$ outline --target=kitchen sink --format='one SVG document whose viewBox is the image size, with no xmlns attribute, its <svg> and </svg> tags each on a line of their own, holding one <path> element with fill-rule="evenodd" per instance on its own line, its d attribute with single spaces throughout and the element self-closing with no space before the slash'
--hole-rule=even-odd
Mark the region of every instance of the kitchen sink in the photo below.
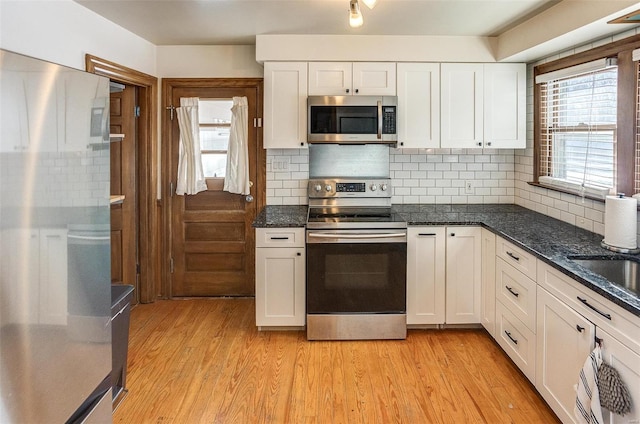
<svg viewBox="0 0 640 424">
<path fill-rule="evenodd" d="M 607 279 L 612 283 L 625 288 L 640 296 L 640 263 L 631 260 L 625 259 L 591 258 L 569 258 L 574 262 Z"/>
</svg>

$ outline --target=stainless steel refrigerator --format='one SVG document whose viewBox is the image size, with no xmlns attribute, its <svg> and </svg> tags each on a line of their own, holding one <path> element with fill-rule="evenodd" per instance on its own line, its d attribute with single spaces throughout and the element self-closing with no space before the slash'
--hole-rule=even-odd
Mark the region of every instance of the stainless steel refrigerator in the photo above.
<svg viewBox="0 0 640 424">
<path fill-rule="evenodd" d="M 6 51 L 0 50 L 0 398 L 0 423 L 20 423 L 111 422 L 111 314 L 109 198 L 110 166 L 108 128 L 109 104 L 109 79 Z"/>
</svg>

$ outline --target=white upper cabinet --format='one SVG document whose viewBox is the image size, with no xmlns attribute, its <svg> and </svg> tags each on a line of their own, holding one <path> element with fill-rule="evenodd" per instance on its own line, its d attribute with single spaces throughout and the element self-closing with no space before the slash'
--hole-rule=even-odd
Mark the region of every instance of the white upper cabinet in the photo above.
<svg viewBox="0 0 640 424">
<path fill-rule="evenodd" d="M 484 93 L 483 86 L 483 64 L 472 64 L 446 63 L 441 65 L 441 148 L 465 148 L 482 147 L 483 135 L 483 97 Z"/>
<path fill-rule="evenodd" d="M 440 63 L 397 63 L 398 129 L 398 148 L 440 148 Z"/>
<path fill-rule="evenodd" d="M 526 65 L 519 63 L 506 63 L 504 64 L 484 64 L 484 147 L 497 148 L 526 148 Z"/>
<path fill-rule="evenodd" d="M 387 62 L 309 62 L 308 66 L 309 74 L 308 89 L 309 95 L 396 95 L 396 64 Z"/>
<path fill-rule="evenodd" d="M 298 148 L 306 146 L 307 130 L 307 62 L 266 62 L 264 66 L 264 121 L 263 126 L 264 142 L 264 148 Z"/>
<path fill-rule="evenodd" d="M 526 64 L 478 64 L 450 63 L 441 65 L 441 148 L 526 148 L 525 130 L 526 120 Z"/>
</svg>

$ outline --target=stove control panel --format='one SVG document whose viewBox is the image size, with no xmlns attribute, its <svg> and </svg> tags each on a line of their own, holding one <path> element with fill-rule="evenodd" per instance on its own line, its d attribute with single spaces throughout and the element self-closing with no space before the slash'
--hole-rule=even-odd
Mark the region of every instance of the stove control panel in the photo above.
<svg viewBox="0 0 640 424">
<path fill-rule="evenodd" d="M 365 179 L 361 180 L 331 179 L 324 179 L 320 180 L 309 180 L 308 185 L 308 196 L 315 199 L 330 198 L 390 198 L 392 194 L 390 179 Z"/>
</svg>

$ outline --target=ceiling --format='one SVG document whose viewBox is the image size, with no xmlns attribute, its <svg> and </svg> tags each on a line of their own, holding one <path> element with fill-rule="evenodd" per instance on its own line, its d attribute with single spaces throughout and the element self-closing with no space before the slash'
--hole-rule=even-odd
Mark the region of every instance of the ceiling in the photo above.
<svg viewBox="0 0 640 424">
<path fill-rule="evenodd" d="M 356 30 L 348 26 L 349 0 L 114 0 L 74 0 L 79 3 L 156 45 L 208 45 L 255 44 L 255 35 L 262 34 L 416 35 L 497 36 L 557 4 L 559 0 L 380 0 L 372 11 L 360 4 L 365 24 Z"/>
</svg>

